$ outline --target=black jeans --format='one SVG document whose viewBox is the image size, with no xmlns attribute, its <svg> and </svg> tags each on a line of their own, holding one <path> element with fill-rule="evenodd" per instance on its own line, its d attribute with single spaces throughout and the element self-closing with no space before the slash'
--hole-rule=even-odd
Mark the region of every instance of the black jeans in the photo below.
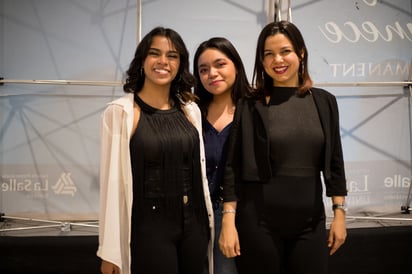
<svg viewBox="0 0 412 274">
<path fill-rule="evenodd" d="M 305 227 L 295 231 L 290 228 L 297 224 L 301 225 L 301 221 L 290 220 L 290 218 L 300 218 L 297 216 L 288 216 L 289 221 L 284 218 L 271 219 L 265 217 L 267 211 L 262 203 L 263 195 L 270 195 L 271 186 L 263 184 L 247 184 L 243 190 L 247 195 L 242 197 L 237 208 L 236 224 L 239 235 L 241 255 L 235 258 L 239 274 L 249 274 L 253 273 L 266 274 L 305 274 L 310 273 L 323 274 L 327 274 L 329 251 L 327 244 L 327 234 L 324 215 L 322 214 L 315 218 Z M 282 229 L 282 222 L 288 229 L 281 231 L 279 227 Z"/>
<path fill-rule="evenodd" d="M 145 217 L 134 221 L 131 247 L 132 261 L 131 265 L 132 273 L 157 274 L 187 274 L 202 273 L 207 255 L 207 248 L 210 236 L 208 231 L 195 215 L 190 200 L 181 207 L 180 213 L 175 214 L 173 218 L 167 217 L 163 214 L 159 214 L 158 209 L 151 199 L 145 199 L 144 207 Z"/>
</svg>

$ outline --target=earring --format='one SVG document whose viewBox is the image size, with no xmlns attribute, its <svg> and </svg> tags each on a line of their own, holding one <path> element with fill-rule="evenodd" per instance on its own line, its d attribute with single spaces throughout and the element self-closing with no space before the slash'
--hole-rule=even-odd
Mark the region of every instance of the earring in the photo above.
<svg viewBox="0 0 412 274">
<path fill-rule="evenodd" d="M 144 70 L 142 66 L 140 69 L 140 75 L 143 79 L 144 75 Z"/>
<path fill-rule="evenodd" d="M 300 76 L 303 76 L 304 72 L 304 64 L 302 60 L 300 60 L 300 67 L 299 72 Z"/>
</svg>

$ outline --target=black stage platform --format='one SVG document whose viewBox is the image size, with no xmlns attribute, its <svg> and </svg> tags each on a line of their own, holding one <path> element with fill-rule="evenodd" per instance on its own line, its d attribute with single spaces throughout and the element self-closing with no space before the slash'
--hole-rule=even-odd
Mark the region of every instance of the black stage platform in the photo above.
<svg viewBox="0 0 412 274">
<path fill-rule="evenodd" d="M 98 241 L 96 229 L 85 230 L 76 228 L 69 232 L 53 230 L 38 232 L 36 236 L 30 236 L 34 232 L 21 231 L 0 233 L 0 274 L 6 274 L 22 273 L 27 274 L 70 274 L 98 274 L 100 261 L 95 255 Z M 401 222 L 390 225 L 381 222 L 377 225 L 369 226 L 364 224 L 357 226 L 348 222 L 348 237 L 345 245 L 330 259 L 330 274 L 412 274 L 412 261 L 411 257 L 412 247 L 412 222 Z"/>
</svg>

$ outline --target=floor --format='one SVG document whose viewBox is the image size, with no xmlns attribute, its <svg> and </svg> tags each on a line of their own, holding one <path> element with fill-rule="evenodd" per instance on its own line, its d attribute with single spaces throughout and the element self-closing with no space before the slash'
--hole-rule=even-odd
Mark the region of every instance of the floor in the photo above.
<svg viewBox="0 0 412 274">
<path fill-rule="evenodd" d="M 45 220 L 17 219 L 4 216 L 0 221 L 0 274 L 34 273 L 53 274 L 98 274 L 100 262 L 96 255 L 98 240 L 98 227 L 96 222 L 57 222 Z M 412 274 L 412 261 L 409 254 L 412 250 L 412 215 L 397 213 L 384 216 L 347 216 L 348 237 L 345 243 L 339 251 L 330 258 L 329 274 Z M 328 217 L 328 226 L 332 220 Z"/>
</svg>

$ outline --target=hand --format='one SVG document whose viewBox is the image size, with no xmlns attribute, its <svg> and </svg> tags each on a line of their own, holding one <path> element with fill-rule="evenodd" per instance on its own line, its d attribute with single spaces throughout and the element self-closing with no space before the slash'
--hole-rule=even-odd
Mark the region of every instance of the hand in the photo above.
<svg viewBox="0 0 412 274">
<path fill-rule="evenodd" d="M 330 227 L 330 230 L 328 240 L 328 246 L 330 249 L 330 255 L 333 255 L 344 243 L 346 239 L 347 235 L 345 217 L 345 213 L 340 210 L 335 211 L 335 216 L 333 221 Z"/>
<path fill-rule="evenodd" d="M 120 274 L 120 269 L 114 264 L 110 262 L 103 260 L 102 259 L 101 266 L 101 273 L 104 274 Z"/>
<path fill-rule="evenodd" d="M 225 214 L 222 220 L 222 227 L 219 239 L 219 246 L 222 253 L 225 257 L 230 258 L 240 255 L 240 247 L 238 233 L 234 221 L 234 214 L 228 214 Z"/>
</svg>

